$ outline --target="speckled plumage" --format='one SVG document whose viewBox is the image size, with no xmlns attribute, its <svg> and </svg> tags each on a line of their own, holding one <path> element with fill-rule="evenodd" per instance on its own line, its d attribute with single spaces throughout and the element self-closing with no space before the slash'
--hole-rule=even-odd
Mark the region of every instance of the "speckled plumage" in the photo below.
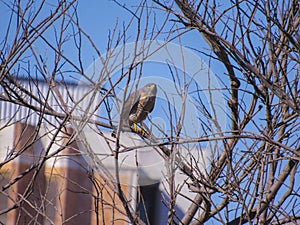
<svg viewBox="0 0 300 225">
<path fill-rule="evenodd" d="M 121 116 L 121 124 L 122 122 L 121 129 L 124 130 L 129 130 L 131 125 L 135 123 L 140 123 L 144 121 L 149 113 L 153 110 L 155 104 L 157 89 L 156 85 L 152 83 L 150 83 L 143 87 L 144 88 L 139 89 L 131 94 L 129 96 L 125 102 L 123 108 L 123 112 Z"/>
</svg>

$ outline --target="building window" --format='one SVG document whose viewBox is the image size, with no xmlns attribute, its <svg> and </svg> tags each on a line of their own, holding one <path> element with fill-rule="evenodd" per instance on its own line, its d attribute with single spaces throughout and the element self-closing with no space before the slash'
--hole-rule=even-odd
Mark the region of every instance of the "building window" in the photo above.
<svg viewBox="0 0 300 225">
<path fill-rule="evenodd" d="M 144 223 L 148 225 L 154 225 L 155 221 L 155 209 L 158 204 L 157 201 L 158 192 L 159 186 L 159 182 L 154 184 L 144 186 L 140 186 L 137 192 L 137 209 L 136 207 L 137 212 L 136 212 Z"/>
</svg>

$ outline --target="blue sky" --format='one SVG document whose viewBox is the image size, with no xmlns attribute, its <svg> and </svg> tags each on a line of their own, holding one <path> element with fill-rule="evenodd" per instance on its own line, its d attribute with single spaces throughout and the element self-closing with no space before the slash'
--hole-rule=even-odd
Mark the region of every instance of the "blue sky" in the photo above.
<svg viewBox="0 0 300 225">
<path fill-rule="evenodd" d="M 101 54 L 105 54 L 107 50 L 107 44 L 109 40 L 109 35 L 116 29 L 115 42 L 118 32 L 122 32 L 132 18 L 132 14 L 114 2 L 109 0 L 105 0 L 99 1 L 95 0 L 85 1 L 78 1 L 77 10 L 80 25 L 83 30 L 91 39 Z M 141 33 L 143 33 L 146 25 L 147 17 L 149 11 L 149 27 L 147 32 L 146 39 L 151 36 L 152 27 L 154 21 L 158 24 L 154 29 L 155 32 L 161 26 L 167 15 L 164 11 L 156 10 L 151 10 L 152 5 L 149 5 L 149 9 L 146 14 L 145 10 L 141 18 Z M 187 48 L 194 49 L 203 50 L 203 48 L 208 48 L 198 31 L 190 31 L 179 37 L 181 39 L 173 39 L 173 43 L 180 43 Z M 52 49 L 42 40 L 37 40 L 32 46 L 35 51 L 42 57 L 50 72 L 54 64 L 54 59 L 55 55 Z M 143 69 L 143 76 L 153 76 L 164 77 L 172 81 L 170 69 L 165 65 L 155 63 L 145 65 Z M 83 36 L 82 40 L 81 59 L 83 63 L 83 69 L 86 70 L 98 56 L 96 52 L 86 38 Z M 18 73 L 20 76 L 28 74 L 27 68 L 30 67 L 32 71 L 29 72 L 30 76 L 40 76 L 36 69 L 35 60 L 30 50 L 28 50 L 21 59 L 19 64 L 21 69 Z M 72 37 L 68 37 L 69 33 L 68 32 L 64 35 L 70 39 L 63 45 L 63 54 L 76 65 L 78 62 L 77 49 L 74 49 L 74 42 Z M 11 11 L 10 6 L 2 2 L 0 4 L 0 19 L 0 25 L 3 30 L 7 29 Z M 44 33 L 43 37 L 55 47 L 56 43 L 55 37 L 60 28 L 60 21 L 56 22 L 55 27 L 51 26 L 48 31 Z M 126 42 L 131 42 L 135 40 L 137 32 L 137 20 L 135 19 L 126 33 Z M 7 48 L 3 50 L 8 52 L 12 45 L 15 29 L 16 19 L 16 15 L 12 15 L 13 21 L 10 27 L 10 38 L 8 43 L 6 43 Z M 156 39 L 163 41 L 167 38 L 169 30 L 175 24 L 170 20 L 173 18 L 167 18 L 168 23 L 164 29 L 165 33 L 160 34 Z M 77 75 L 68 70 L 74 69 L 66 63 L 62 68 L 65 80 L 71 79 Z M 53 8 L 49 1 L 45 5 L 43 12 L 38 18 L 36 22 L 37 23 L 50 13 Z M 135 11 L 140 1 L 124 1 L 129 10 Z M 219 76 L 223 73 L 222 68 L 214 65 L 211 70 Z M 191 50 L 195 53 L 208 64 L 209 62 L 208 58 L 193 50 Z M 39 2 L 38 0 L 31 9 L 37 10 Z M 0 35 L 0 40 L 3 40 L 5 34 L 3 31 Z M 28 12 L 25 16 L 25 18 L 32 16 L 32 13 Z M 150 0 L 147 4 L 153 4 Z"/>
<path fill-rule="evenodd" d="M 109 0 L 103 0 L 99 1 L 95 0 L 85 1 L 78 1 L 77 11 L 80 25 L 83 29 L 90 37 L 102 54 L 106 53 L 109 33 L 113 32 L 115 26 L 117 32 L 122 32 L 123 27 L 127 25 L 132 16 L 129 12 L 113 1 Z M 180 37 L 180 41 L 183 46 L 199 50 L 208 49 L 208 47 L 197 31 L 190 31 Z M 95 52 L 85 38 L 83 38 L 83 43 L 82 56 L 84 67 L 88 67 L 97 56 Z M 0 27 L 4 31 L 7 27 L 10 16 L 10 9 L 11 5 L 7 5 L 1 1 L 0 6 Z M 151 27 L 155 18 L 158 27 L 162 24 L 167 14 L 165 12 L 157 10 L 153 11 L 150 10 L 150 19 L 148 37 L 150 34 Z M 48 47 L 43 43 L 38 41 L 33 44 L 39 51 L 42 56 L 45 56 L 51 60 L 52 54 Z M 127 33 L 126 40 L 130 42 L 134 41 L 137 33 L 137 23 L 135 19 Z M 77 57 L 74 51 L 72 43 L 65 45 L 64 52 L 71 60 Z M 134 11 L 137 7 L 140 1 L 124 1 L 124 3 L 129 9 Z M 49 32 L 45 33 L 44 37 L 54 43 L 54 28 L 50 27 Z M 48 3 L 46 2 L 44 12 L 40 15 L 40 20 L 50 12 L 54 8 Z M 222 68 L 216 66 L 212 68 L 214 73 L 222 74 Z M 142 27 L 142 33 L 147 20 L 145 19 L 146 15 L 144 14 L 141 21 Z M 157 40 L 165 40 L 167 34 L 162 34 L 157 37 Z M 173 22 L 169 22 L 164 31 L 168 32 L 169 27 L 173 25 Z M 208 64 L 209 62 L 208 58 L 201 54 L 201 58 Z M 13 38 L 15 27 L 11 27 L 10 37 Z M 0 32 L 0 40 L 3 40 L 5 32 Z M 12 42 L 6 44 L 11 47 Z M 178 43 L 179 39 L 172 41 Z M 11 25 L 16 25 L 15 20 Z M 148 4 L 153 4 L 150 0 Z M 59 23 L 56 24 L 59 28 Z M 167 20 L 170 21 L 171 17 Z"/>
<path fill-rule="evenodd" d="M 79 1 L 78 8 L 79 19 L 81 25 L 85 31 L 92 39 L 101 52 L 101 53 L 105 53 L 106 51 L 109 33 L 112 32 L 117 23 L 117 30 L 122 32 L 123 25 L 127 26 L 128 22 L 132 17 L 130 13 L 114 2 L 110 0 L 103 0 L 101 1 L 91 0 L 89 1 Z M 194 48 L 199 50 L 203 50 L 203 47 L 208 48 L 207 44 L 203 40 L 199 32 L 195 31 L 191 31 L 181 36 L 180 40 L 183 46 L 190 48 Z M 150 25 L 155 13 L 156 22 L 159 24 L 163 22 L 167 13 L 156 10 L 154 14 L 152 11 L 150 18 Z M 137 30 L 137 24 L 135 21 L 130 27 L 129 31 L 127 35 L 128 42 L 134 41 Z M 137 5 L 140 1 L 122 1 L 126 3 L 126 7 L 132 10 L 135 10 Z M 84 53 L 87 58 L 94 59 L 91 57 L 95 57 L 95 52 L 91 51 L 85 51 Z M 216 73 L 223 71 L 216 67 L 212 71 Z M 165 36 L 164 35 L 160 35 L 157 40 L 164 40 Z M 208 64 L 208 59 L 203 55 L 201 56 Z M 142 24 L 146 22 L 144 15 L 142 20 Z M 180 41 L 175 39 L 173 43 L 177 43 Z M 168 26 L 164 29 L 167 30 Z"/>
</svg>

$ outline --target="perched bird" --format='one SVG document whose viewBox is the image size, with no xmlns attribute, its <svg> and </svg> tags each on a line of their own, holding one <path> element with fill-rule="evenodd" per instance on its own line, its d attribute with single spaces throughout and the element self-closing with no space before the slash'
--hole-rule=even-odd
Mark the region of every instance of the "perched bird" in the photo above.
<svg viewBox="0 0 300 225">
<path fill-rule="evenodd" d="M 148 84 L 142 88 L 130 94 L 128 98 L 126 100 L 124 104 L 122 113 L 121 118 L 121 130 L 125 131 L 129 131 L 131 126 L 133 125 L 135 126 L 134 128 L 136 132 L 137 130 L 136 125 L 137 123 L 141 123 L 145 120 L 147 116 L 153 109 L 155 104 L 157 89 L 156 84 L 152 83 Z"/>
</svg>

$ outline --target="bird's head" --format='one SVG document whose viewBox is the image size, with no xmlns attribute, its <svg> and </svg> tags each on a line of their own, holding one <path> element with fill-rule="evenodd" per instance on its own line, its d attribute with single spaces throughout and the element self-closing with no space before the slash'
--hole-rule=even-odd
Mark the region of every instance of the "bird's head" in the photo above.
<svg viewBox="0 0 300 225">
<path fill-rule="evenodd" d="M 152 83 L 147 84 L 144 88 L 143 88 L 146 93 L 147 91 L 147 95 L 150 96 L 156 96 L 157 91 L 157 87 L 156 84 Z"/>
</svg>

